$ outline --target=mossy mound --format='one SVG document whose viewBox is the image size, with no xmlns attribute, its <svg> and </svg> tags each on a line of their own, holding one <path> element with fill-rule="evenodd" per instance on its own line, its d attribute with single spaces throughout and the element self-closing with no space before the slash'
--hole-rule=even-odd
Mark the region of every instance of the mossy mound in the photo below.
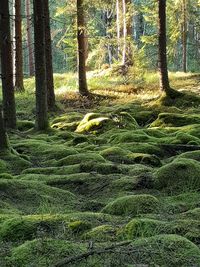
<svg viewBox="0 0 200 267">
<path fill-rule="evenodd" d="M 173 190 L 177 190 L 186 191 L 190 190 L 199 189 L 200 187 L 200 181 L 199 177 L 200 169 L 200 163 L 195 160 L 190 159 L 186 159 L 182 158 L 184 159 L 177 159 L 170 163 L 158 169 L 155 173 L 155 181 L 156 187 L 160 189 L 165 188 L 167 188 Z"/>
<path fill-rule="evenodd" d="M 7 170 L 7 165 L 5 161 L 4 160 L 0 160 L 0 172 L 1 174 L 6 172 Z"/>
<path fill-rule="evenodd" d="M 185 144 L 192 145 L 198 145 L 196 146 L 200 145 L 200 139 L 192 135 L 186 133 L 180 132 L 178 132 L 176 136 L 176 139 L 178 139 L 174 142 L 173 143 Z"/>
<path fill-rule="evenodd" d="M 56 166 L 64 166 L 78 164 L 85 162 L 91 161 L 98 162 L 106 162 L 104 158 L 100 155 L 95 153 L 80 153 L 76 155 L 72 155 L 62 159 L 58 161 L 57 160 Z"/>
<path fill-rule="evenodd" d="M 116 228 L 110 225 L 103 225 L 96 227 L 85 233 L 82 237 L 85 240 L 90 240 L 98 242 L 103 242 L 114 241 L 116 240 L 116 236 L 117 232 Z"/>
<path fill-rule="evenodd" d="M 35 127 L 35 126 L 34 122 L 26 120 L 20 121 L 22 120 L 18 120 L 17 123 L 17 129 L 20 131 L 26 131 Z"/>
<path fill-rule="evenodd" d="M 166 222 L 158 220 L 151 219 L 145 218 L 136 218 L 132 220 L 125 226 L 124 233 L 127 238 L 130 239 L 135 240 L 133 239 L 139 238 L 150 237 L 155 235 L 167 233 L 169 229 Z"/>
<path fill-rule="evenodd" d="M 30 265 L 34 267 L 46 267 L 53 266 L 57 261 L 62 259 L 62 258 L 74 256 L 81 253 L 86 252 L 86 249 L 84 245 L 77 244 L 70 242 L 62 240 L 50 239 L 36 239 L 31 241 L 27 241 L 23 244 L 13 249 L 11 253 L 11 256 L 7 258 L 7 263 L 12 267 L 30 267 Z"/>
<path fill-rule="evenodd" d="M 30 168 L 23 170 L 20 176 L 22 177 L 23 176 L 26 174 L 33 174 L 50 175 L 66 175 L 70 174 L 79 173 L 80 171 L 80 164 L 76 164 L 68 166 L 54 167 L 50 167 Z"/>
<path fill-rule="evenodd" d="M 25 159 L 18 154 L 14 152 L 14 153 L 9 152 L 1 153 L 0 156 L 2 160 L 1 159 L 2 172 L 15 173 L 19 173 L 24 169 L 29 168 L 32 166 L 31 162 L 26 159 Z"/>
<path fill-rule="evenodd" d="M 69 223 L 68 226 L 70 230 L 71 230 L 73 234 L 81 234 L 92 228 L 92 226 L 89 222 L 85 221 L 83 221 L 77 220 L 79 221 L 74 221 Z"/>
<path fill-rule="evenodd" d="M 195 160 L 200 162 L 200 150 L 198 150 L 196 151 L 188 152 L 180 154 L 178 157 L 178 158 L 189 159 Z"/>
<path fill-rule="evenodd" d="M 51 187 L 38 182 L 23 181 L 13 180 L 6 180 L 2 179 L 0 182 L 0 199 L 9 205 L 13 208 L 19 210 L 19 213 L 23 214 L 41 212 L 41 213 L 56 212 L 72 210 L 77 201 L 74 195 L 67 191 Z"/>
<path fill-rule="evenodd" d="M 158 117 L 151 125 L 151 127 L 179 127 L 188 125 L 193 124 L 198 124 L 200 120 L 200 116 L 196 115 L 191 115 L 172 113 L 160 113 Z"/>
<path fill-rule="evenodd" d="M 114 215 L 129 215 L 136 216 L 139 214 L 143 214 L 147 213 L 156 212 L 157 209 L 158 211 L 159 203 L 159 202 L 157 198 L 151 195 L 148 195 L 142 194 L 140 195 L 134 195 L 117 198 L 117 199 L 110 203 L 104 208 L 102 210 L 103 213 L 106 213 Z"/>
<path fill-rule="evenodd" d="M 106 159 L 110 161 L 117 162 L 115 163 L 132 164 L 136 163 L 139 164 L 145 164 L 155 166 L 160 166 L 161 164 L 161 163 L 158 157 L 154 155 L 145 154 L 141 153 L 133 153 L 127 150 L 125 150 L 119 147 L 110 147 L 110 148 L 103 150 L 100 154 Z"/>
<path fill-rule="evenodd" d="M 119 165 L 111 163 L 105 163 L 89 161 L 90 162 L 81 163 L 80 166 L 80 170 L 81 172 L 85 172 L 89 173 L 90 172 L 104 174 L 121 173 L 122 171 Z"/>
<path fill-rule="evenodd" d="M 186 218 L 195 220 L 199 220 L 200 216 L 200 208 L 194 208 L 196 209 L 188 210 L 188 211 L 183 213 L 180 215 L 182 218 Z"/>
<path fill-rule="evenodd" d="M 132 256 L 135 263 L 142 264 L 154 265 L 163 266 L 174 266 L 172 267 L 182 266 L 186 267 L 191 266 L 200 266 L 200 249 L 193 243 L 187 239 L 183 237 L 176 235 L 158 235 L 151 237 L 147 238 L 139 239 L 133 242 L 133 246 L 136 252 Z"/>
<path fill-rule="evenodd" d="M 139 142 L 143 143 L 144 142 L 156 142 L 157 139 L 153 137 L 151 137 L 143 131 L 141 130 L 137 130 L 139 131 L 125 131 L 117 133 L 114 134 L 110 136 L 109 143 L 116 144 L 128 143 Z"/>
<path fill-rule="evenodd" d="M 135 130 L 139 128 L 139 126 L 136 120 L 129 112 L 125 111 L 119 111 L 121 112 L 117 112 L 111 113 L 111 117 L 114 122 L 115 122 L 118 127 L 118 128 L 122 128 Z"/>
</svg>

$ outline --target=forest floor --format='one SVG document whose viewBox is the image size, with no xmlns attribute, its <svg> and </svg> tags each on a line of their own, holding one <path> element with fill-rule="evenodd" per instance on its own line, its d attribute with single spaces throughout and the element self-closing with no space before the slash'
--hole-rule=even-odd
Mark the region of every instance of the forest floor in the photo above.
<svg viewBox="0 0 200 267">
<path fill-rule="evenodd" d="M 0 153 L 0 267 L 21 267 L 78 266 L 96 267 L 147 266 L 200 267 L 200 95 L 200 75 L 171 73 L 172 87 L 184 92 L 183 96 L 175 100 L 159 97 L 157 76 L 153 74 L 137 85 L 122 85 L 118 78 L 93 75 L 89 82 L 93 95 L 90 99 L 82 99 L 73 90 L 74 76 L 71 89 L 67 75 L 55 75 L 58 109 L 51 115 L 49 131 L 37 133 L 33 130 L 34 122 L 34 81 L 30 79 L 25 81 L 26 93 L 17 95 L 18 130 L 9 133 L 12 152 Z"/>
</svg>

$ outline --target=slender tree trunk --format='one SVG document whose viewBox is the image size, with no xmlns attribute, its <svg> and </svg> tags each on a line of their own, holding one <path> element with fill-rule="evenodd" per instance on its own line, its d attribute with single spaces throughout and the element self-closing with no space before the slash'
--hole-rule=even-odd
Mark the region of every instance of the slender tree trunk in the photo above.
<svg viewBox="0 0 200 267">
<path fill-rule="evenodd" d="M 12 54 L 11 39 L 10 26 L 9 5 L 9 1 L 5 0 L 1 0 L 0 3 L 0 51 L 2 76 L 2 80 L 3 102 L 3 110 L 4 114 L 5 126 L 8 128 L 15 128 L 16 126 L 16 119 L 15 98 L 14 94 L 13 75 L 13 69 Z"/>
<path fill-rule="evenodd" d="M 46 52 L 45 50 L 46 56 L 46 65 L 47 91 L 47 100 L 48 108 L 49 110 L 53 110 L 55 107 L 55 99 L 54 84 L 53 71 L 52 56 L 52 52 L 51 33 L 50 23 L 49 4 L 49 0 L 43 0 L 44 6 L 45 25 L 45 40 Z"/>
<path fill-rule="evenodd" d="M 130 0 L 123 0 L 123 30 L 124 42 L 123 55 L 123 59 L 122 64 L 128 66 L 133 65 L 132 58 L 132 23 L 133 17 L 131 13 L 131 9 L 132 1 Z"/>
<path fill-rule="evenodd" d="M 86 32 L 85 25 L 85 20 L 84 13 L 83 0 L 77 0 L 77 30 L 78 50 L 78 65 L 79 85 L 79 93 L 83 96 L 88 96 L 89 94 L 87 83 L 86 70 L 86 52 L 85 33 Z"/>
<path fill-rule="evenodd" d="M 183 0 L 183 18 L 182 33 L 182 37 L 183 53 L 183 57 L 182 61 L 183 65 L 183 72 L 187 73 L 187 5 L 186 0 Z"/>
<path fill-rule="evenodd" d="M 33 1 L 34 13 L 34 32 L 35 54 L 35 67 L 36 89 L 36 129 L 39 130 L 46 130 L 48 127 L 47 101 L 47 99 L 46 75 L 45 44 L 45 24 L 44 9 L 43 0 L 35 0 Z"/>
<path fill-rule="evenodd" d="M 28 51 L 29 67 L 29 74 L 31 77 L 34 76 L 35 72 L 34 63 L 34 56 L 32 40 L 32 29 L 31 20 L 32 22 L 30 9 L 31 5 L 30 0 L 25 0 L 26 9 L 27 23 L 27 41 Z"/>
<path fill-rule="evenodd" d="M 23 74 L 23 57 L 22 38 L 22 27 L 21 8 L 21 0 L 14 0 L 15 2 L 15 21 L 14 19 L 15 25 L 15 52 L 14 50 L 15 56 L 15 63 L 14 61 L 15 69 L 15 84 L 14 84 L 16 91 L 24 91 Z"/>
<path fill-rule="evenodd" d="M 0 105 L 0 151 L 8 149 L 8 141 L 5 129 L 3 117 L 2 112 L 2 108 Z"/>
<path fill-rule="evenodd" d="M 122 61 L 122 65 L 126 65 L 126 60 L 127 44 L 127 28 L 126 13 L 127 12 L 126 7 L 126 0 L 122 0 L 122 4 L 123 16 L 123 52 Z"/>
<path fill-rule="evenodd" d="M 117 35 L 117 58 L 119 61 L 120 51 L 120 13 L 119 0 L 116 0 L 116 19 Z"/>
<path fill-rule="evenodd" d="M 158 35 L 159 41 L 159 62 L 160 82 L 160 89 L 167 94 L 169 93 L 170 87 L 168 75 L 167 56 L 167 48 L 166 41 L 167 43 L 166 32 L 166 0 L 158 0 L 159 15 L 159 19 L 158 23 L 159 27 L 159 37 Z"/>
</svg>

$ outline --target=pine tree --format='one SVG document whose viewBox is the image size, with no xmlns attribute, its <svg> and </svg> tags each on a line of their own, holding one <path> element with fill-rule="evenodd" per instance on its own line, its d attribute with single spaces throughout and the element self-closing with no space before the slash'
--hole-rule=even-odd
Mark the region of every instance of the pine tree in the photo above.
<svg viewBox="0 0 200 267">
<path fill-rule="evenodd" d="M 15 128 L 16 126 L 16 117 L 15 98 L 14 94 L 13 73 L 13 68 L 12 53 L 11 40 L 10 25 L 9 2 L 8 0 L 1 0 L 0 3 L 0 42 L 1 64 L 2 80 L 3 102 L 3 107 L 5 126 L 8 128 Z"/>
<path fill-rule="evenodd" d="M 36 90 L 36 129 L 39 130 L 46 130 L 48 127 L 47 101 L 47 96 L 46 73 L 46 68 L 45 45 L 45 26 L 44 5 L 43 0 L 35 0 L 33 1 L 34 13 L 34 32 L 35 54 L 35 68 Z"/>
<path fill-rule="evenodd" d="M 89 94 L 87 82 L 86 71 L 86 44 L 85 39 L 86 35 L 84 11 L 84 6 L 83 0 L 77 0 L 77 30 L 78 50 L 78 65 L 79 85 L 79 93 L 83 96 L 88 96 Z"/>
</svg>

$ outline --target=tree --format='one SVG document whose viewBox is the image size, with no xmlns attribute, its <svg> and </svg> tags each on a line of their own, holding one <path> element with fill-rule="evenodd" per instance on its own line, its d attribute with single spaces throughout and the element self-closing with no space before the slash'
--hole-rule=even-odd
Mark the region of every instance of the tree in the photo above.
<svg viewBox="0 0 200 267">
<path fill-rule="evenodd" d="M 49 7 L 49 0 L 43 0 L 44 7 L 45 25 L 45 44 L 46 52 L 45 50 L 46 62 L 46 77 L 47 95 L 47 99 L 48 109 L 51 110 L 55 107 L 55 99 L 54 84 L 53 73 L 52 54 L 51 34 L 50 22 Z"/>
<path fill-rule="evenodd" d="M 16 126 L 16 119 L 15 98 L 14 94 L 13 75 L 12 52 L 11 41 L 10 24 L 9 5 L 9 1 L 7 0 L 1 0 L 0 3 L 0 51 L 1 63 L 2 81 L 3 103 L 3 107 L 5 126 L 8 128 L 15 128 Z"/>
<path fill-rule="evenodd" d="M 15 44 L 14 59 L 14 64 L 15 72 L 14 70 L 15 76 L 15 82 L 14 86 L 16 91 L 24 91 L 23 76 L 23 59 L 22 40 L 22 27 L 21 8 L 21 0 L 14 0 L 15 17 L 14 21 L 15 33 L 14 39 Z"/>
<path fill-rule="evenodd" d="M 0 105 L 0 151 L 4 150 L 8 148 L 8 142 L 6 133 L 4 123 L 2 112 L 2 108 Z"/>
<path fill-rule="evenodd" d="M 45 23 L 44 8 L 44 4 L 43 0 L 35 0 L 33 1 L 34 13 L 34 32 L 35 54 L 35 68 L 36 90 L 36 129 L 39 130 L 46 130 L 48 127 L 47 100 L 47 96 L 46 75 L 46 64 L 45 49 L 46 51 L 45 44 Z"/>
<path fill-rule="evenodd" d="M 25 0 L 26 11 L 27 23 L 27 43 L 28 51 L 29 67 L 29 74 L 30 76 L 34 76 L 35 72 L 34 65 L 34 61 L 33 54 L 34 54 L 33 50 L 32 39 L 32 19 L 30 13 L 30 7 L 31 5 L 30 0 Z"/>
<path fill-rule="evenodd" d="M 183 60 L 182 58 L 183 64 L 183 72 L 187 73 L 187 4 L 186 0 L 183 0 L 182 7 L 183 11 L 183 15 L 182 32 L 182 37 L 183 53 Z"/>
<path fill-rule="evenodd" d="M 85 40 L 86 34 L 85 23 L 84 6 L 83 0 L 77 0 L 77 30 L 78 50 L 78 65 L 79 85 L 79 93 L 83 96 L 88 96 L 89 94 L 87 83 L 86 70 L 86 44 Z"/>
<path fill-rule="evenodd" d="M 170 88 L 168 73 L 167 58 L 167 47 L 166 28 L 166 0 L 158 0 L 158 22 L 159 30 L 158 34 L 159 48 L 159 60 L 158 65 L 159 63 L 160 83 L 160 88 L 163 93 L 164 91 L 166 95 L 169 96 L 176 96 L 175 91 L 176 93 L 176 91 Z"/>
</svg>

